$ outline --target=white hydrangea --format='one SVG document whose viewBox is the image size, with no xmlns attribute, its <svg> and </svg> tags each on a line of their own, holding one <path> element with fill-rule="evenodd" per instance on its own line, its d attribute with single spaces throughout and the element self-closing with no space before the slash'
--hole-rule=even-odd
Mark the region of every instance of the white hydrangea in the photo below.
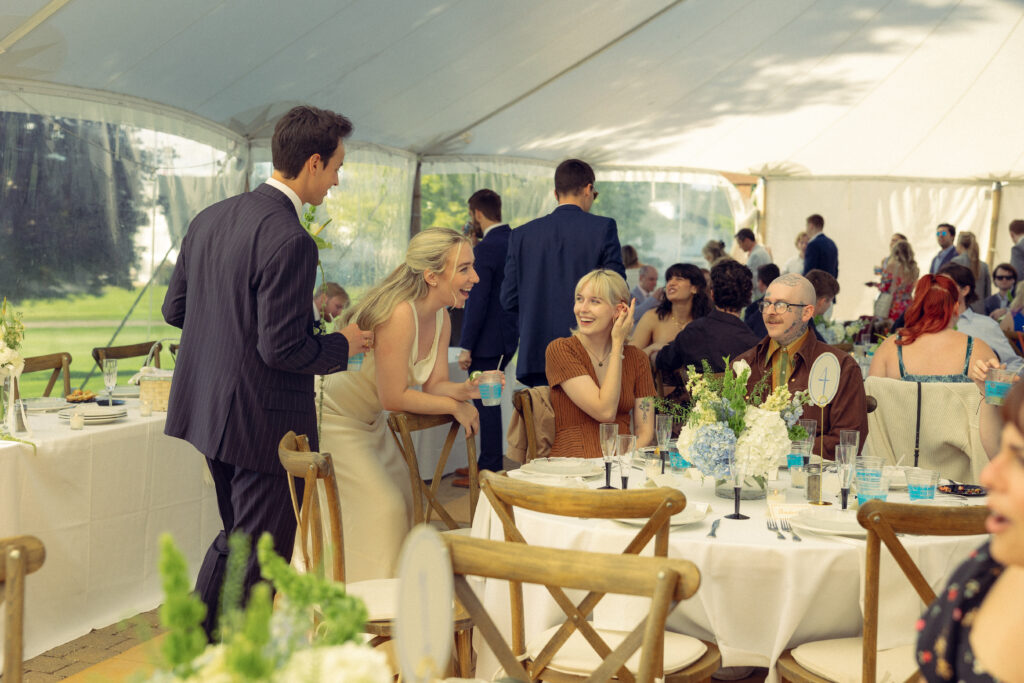
<svg viewBox="0 0 1024 683">
<path fill-rule="evenodd" d="M 24 366 L 24 361 L 19 351 L 11 348 L 0 339 L 0 370 L 5 371 L 1 374 L 20 374 Z"/>
<path fill-rule="evenodd" d="M 684 424 L 680 430 L 680 433 L 676 443 L 676 447 L 679 454 L 685 459 L 688 455 L 696 437 L 696 433 L 694 429 Z"/>
<path fill-rule="evenodd" d="M 334 681 L 340 683 L 391 683 L 392 677 L 385 655 L 379 651 L 364 645 L 353 643 L 347 643 L 340 646 L 322 647 L 303 650 L 294 653 L 285 667 L 275 675 L 275 680 L 285 683 L 308 683 L 312 681 Z"/>
<path fill-rule="evenodd" d="M 754 406 L 748 406 L 745 415 L 746 428 L 736 441 L 736 457 L 744 464 L 745 474 L 749 477 L 764 476 L 772 467 L 776 467 L 783 462 L 789 447 L 788 431 L 785 423 L 778 413 Z"/>
</svg>

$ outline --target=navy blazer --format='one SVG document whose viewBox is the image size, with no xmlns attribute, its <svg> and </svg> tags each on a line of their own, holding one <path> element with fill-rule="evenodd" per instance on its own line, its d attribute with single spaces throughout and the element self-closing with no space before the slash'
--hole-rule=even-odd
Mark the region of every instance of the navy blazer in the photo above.
<svg viewBox="0 0 1024 683">
<path fill-rule="evenodd" d="M 227 199 L 203 210 L 192 222 L 184 238 L 162 309 L 166 322 L 182 329 L 164 433 L 188 441 L 209 458 L 266 474 L 284 473 L 277 458 L 277 443 L 289 430 L 308 435 L 314 451 L 317 447 L 313 375 L 335 372 L 347 368 L 348 344 L 343 334 L 312 335 L 313 310 L 309 304 L 316 277 L 317 247 L 302 227 L 291 200 L 281 191 L 262 184 L 253 191 Z"/>
<path fill-rule="evenodd" d="M 511 228 L 505 224 L 491 227 L 474 249 L 474 268 L 480 280 L 472 288 L 464 311 L 460 346 L 470 351 L 473 357 L 488 358 L 498 358 L 504 356 L 506 361 L 511 360 L 518 343 L 518 322 L 515 315 L 506 311 L 501 305 L 500 293 L 505 274 L 504 270 Z"/>
<path fill-rule="evenodd" d="M 575 285 L 582 276 L 597 268 L 609 268 L 626 277 L 621 258 L 621 248 L 614 219 L 590 214 L 573 204 L 562 204 L 546 216 L 534 220 L 512 231 L 509 241 L 504 280 L 501 290 L 501 302 L 505 309 L 517 315 L 520 338 L 516 377 L 545 373 L 545 354 L 548 344 L 555 339 L 568 336 L 575 325 L 573 310 Z"/>
<path fill-rule="evenodd" d="M 819 269 L 830 274 L 838 279 L 838 252 L 835 243 L 822 232 L 816 237 L 808 242 L 805 252 L 803 274 L 806 275 L 810 270 Z"/>
</svg>

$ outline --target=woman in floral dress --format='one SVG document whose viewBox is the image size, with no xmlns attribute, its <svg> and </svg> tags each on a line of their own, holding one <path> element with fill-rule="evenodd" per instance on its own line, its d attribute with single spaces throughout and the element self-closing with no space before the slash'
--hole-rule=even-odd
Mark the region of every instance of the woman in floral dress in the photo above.
<svg viewBox="0 0 1024 683">
<path fill-rule="evenodd" d="M 895 321 L 903 315 L 912 300 L 914 287 L 919 275 L 919 270 L 915 260 L 913 250 L 909 242 L 900 240 L 894 243 L 891 248 L 890 255 L 881 276 L 881 281 L 878 286 L 881 293 L 891 293 L 893 298 L 888 315 L 888 320 Z"/>
</svg>

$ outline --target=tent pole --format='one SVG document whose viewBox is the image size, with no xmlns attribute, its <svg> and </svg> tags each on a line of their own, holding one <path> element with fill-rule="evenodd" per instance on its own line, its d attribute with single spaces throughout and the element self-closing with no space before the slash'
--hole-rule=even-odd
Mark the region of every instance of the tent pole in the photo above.
<svg viewBox="0 0 1024 683">
<path fill-rule="evenodd" d="M 417 158 L 416 167 L 414 176 L 412 197 L 410 223 L 410 229 L 409 234 L 410 238 L 421 231 L 421 169 L 422 163 L 420 158 Z"/>
<path fill-rule="evenodd" d="M 759 238 L 762 244 L 767 244 L 768 235 L 767 228 L 767 181 L 766 177 L 761 176 L 759 180 L 761 187 L 760 198 L 761 200 L 757 209 L 757 231 L 759 234 Z"/>
<path fill-rule="evenodd" d="M 997 236 L 1001 205 L 1001 189 L 1002 185 L 1001 181 L 994 181 L 991 190 L 990 214 L 989 219 L 989 242 L 987 258 L 985 259 L 991 270 L 994 266 L 995 260 Z"/>
</svg>

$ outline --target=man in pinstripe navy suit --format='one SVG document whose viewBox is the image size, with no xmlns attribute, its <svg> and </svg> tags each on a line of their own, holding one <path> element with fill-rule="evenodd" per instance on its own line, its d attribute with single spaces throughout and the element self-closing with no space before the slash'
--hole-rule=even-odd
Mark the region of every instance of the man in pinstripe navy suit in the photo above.
<svg viewBox="0 0 1024 683">
<path fill-rule="evenodd" d="M 254 540 L 266 530 L 273 535 L 277 553 L 290 558 L 296 526 L 285 477 L 277 455 L 277 443 L 289 429 L 309 436 L 313 449 L 317 448 L 313 375 L 345 370 L 348 356 L 365 351 L 368 338 L 353 325 L 338 333 L 314 336 L 310 296 L 316 279 L 317 247 L 298 221 L 303 202 L 318 206 L 335 184 L 345 155 L 344 141 L 353 125 L 340 114 L 308 107 L 295 107 L 277 123 L 272 140 L 273 176 L 255 190 L 224 200 L 202 211 L 192 222 L 183 241 L 162 309 L 166 322 L 183 329 L 164 432 L 188 441 L 206 456 L 214 480 L 224 528 L 207 551 L 195 588 L 209 610 L 203 627 L 211 636 L 218 620 L 216 613 L 227 553 L 226 536 L 239 529 Z M 259 567 L 253 552 L 245 575 L 244 594 L 259 578 Z"/>
</svg>

